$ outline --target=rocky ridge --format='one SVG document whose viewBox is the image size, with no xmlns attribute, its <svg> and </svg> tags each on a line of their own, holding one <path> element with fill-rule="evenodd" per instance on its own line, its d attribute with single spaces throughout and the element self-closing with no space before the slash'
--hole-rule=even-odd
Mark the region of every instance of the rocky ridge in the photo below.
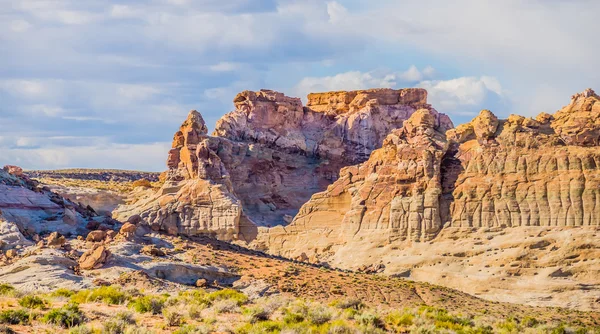
<svg viewBox="0 0 600 334">
<path fill-rule="evenodd" d="M 133 205 L 117 209 L 117 216 L 122 218 L 137 213 L 159 229 L 189 234 L 210 233 L 228 239 L 243 238 L 247 240 L 253 239 L 257 225 L 287 225 L 311 195 L 324 189 L 337 178 L 341 168 L 366 160 L 372 151 L 381 146 L 387 133 L 397 128 L 420 107 L 429 110 L 435 117 L 435 123 L 445 131 L 453 126 L 448 117 L 438 113 L 426 103 L 427 91 L 420 89 L 376 89 L 351 92 L 336 92 L 310 95 L 308 105 L 303 107 L 300 99 L 287 97 L 280 93 L 267 90 L 256 92 L 245 91 L 237 95 L 234 101 L 236 109 L 219 120 L 212 136 L 208 136 L 206 126 L 200 114 L 193 110 L 173 139 L 173 148 L 169 154 L 166 181 L 161 191 Z"/>
</svg>

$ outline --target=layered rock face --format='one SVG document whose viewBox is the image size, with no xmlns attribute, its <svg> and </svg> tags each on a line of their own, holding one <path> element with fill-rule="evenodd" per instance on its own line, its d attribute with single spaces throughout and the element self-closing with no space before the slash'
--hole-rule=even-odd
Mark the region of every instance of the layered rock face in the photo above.
<svg viewBox="0 0 600 334">
<path fill-rule="evenodd" d="M 289 226 L 261 230 L 253 245 L 272 253 L 311 262 L 327 263 L 332 266 L 357 270 L 376 265 L 387 273 L 449 286 L 497 300 L 521 302 L 536 305 L 570 306 L 585 309 L 597 309 L 600 292 L 599 276 L 600 222 L 600 149 L 597 145 L 600 134 L 596 120 L 600 117 L 599 96 L 589 90 L 574 96 L 570 104 L 553 115 L 543 113 L 534 118 L 512 115 L 503 121 L 485 109 L 471 122 L 446 131 L 435 126 L 434 115 L 425 110 L 415 112 L 402 129 L 393 131 L 380 149 L 373 152 L 366 163 L 341 169 L 340 179 L 306 203 Z"/>
<path fill-rule="evenodd" d="M 407 120 L 402 128 L 395 130 L 387 136 L 382 148 L 374 151 L 368 161 L 360 165 L 343 168 L 340 174 L 340 178 L 324 192 L 315 194 L 302 208 L 291 224 L 284 228 L 273 228 L 263 236 L 268 236 L 267 246 L 269 250 L 292 256 L 314 249 L 323 249 L 327 252 L 336 250 L 334 246 L 344 245 L 351 240 L 389 238 L 400 240 L 429 240 L 437 234 L 443 225 L 440 207 L 442 168 L 442 161 L 448 149 L 448 143 L 443 132 L 447 130 L 439 120 L 439 114 L 426 109 L 419 109 Z M 288 249 L 289 245 L 299 245 L 301 242 L 305 246 Z"/>
<path fill-rule="evenodd" d="M 17 226 L 20 231 L 29 236 L 42 233 L 57 231 L 66 234 L 72 234 L 85 229 L 87 219 L 91 219 L 91 215 L 85 209 L 70 201 L 61 197 L 24 176 L 21 169 L 14 166 L 8 166 L 0 171 L 0 221 L 6 221 Z"/>
<path fill-rule="evenodd" d="M 192 112 L 175 136 L 172 150 L 169 154 L 167 180 L 160 192 L 133 205 L 118 210 L 117 218 L 137 213 L 159 229 L 188 234 L 208 233 L 230 238 L 238 236 L 240 225 L 251 228 L 254 224 L 269 226 L 289 223 L 302 205 L 315 193 L 323 190 L 338 178 L 339 170 L 343 167 L 365 161 L 373 150 L 381 146 L 387 134 L 398 127 L 420 107 L 432 112 L 436 126 L 444 130 L 453 127 L 447 115 L 439 114 L 426 103 L 427 92 L 421 89 L 376 89 L 363 91 L 310 94 L 308 106 L 304 107 L 299 99 L 287 97 L 280 93 L 267 90 L 256 92 L 244 91 L 233 99 L 236 109 L 218 121 L 213 136 L 208 136 L 205 124 L 198 112 Z"/>
<path fill-rule="evenodd" d="M 456 158 L 460 163 L 460 171 L 452 193 L 451 215 L 448 226 L 457 227 L 569 226 L 579 226 L 600 225 L 600 149 L 596 146 L 600 133 L 600 124 L 595 122 L 600 113 L 597 95 L 589 90 L 573 97 L 571 103 L 553 116 L 542 114 L 535 119 L 512 115 L 506 120 L 499 120 L 488 111 L 484 111 L 469 124 L 462 125 L 448 133 L 449 139 L 455 143 L 457 150 Z"/>
<path fill-rule="evenodd" d="M 229 240 L 237 237 L 242 209 L 239 200 L 235 197 L 229 175 L 218 155 L 210 147 L 211 138 L 207 136 L 207 128 L 201 115 L 196 111 L 192 111 L 175 135 L 167 163 L 169 169 L 165 177 L 165 183 L 159 191 L 141 199 L 131 206 L 125 206 L 116 210 L 113 215 L 118 219 L 125 220 L 129 217 L 137 214 L 155 230 L 162 230 L 175 235 L 180 233 L 190 235 L 205 233 Z"/>
</svg>

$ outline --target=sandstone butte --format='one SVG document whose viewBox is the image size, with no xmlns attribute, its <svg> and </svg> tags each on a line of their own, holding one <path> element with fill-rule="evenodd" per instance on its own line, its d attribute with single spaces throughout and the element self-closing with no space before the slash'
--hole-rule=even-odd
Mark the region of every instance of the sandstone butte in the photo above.
<svg viewBox="0 0 600 334">
<path fill-rule="evenodd" d="M 137 214 L 154 229 L 182 235 L 205 234 L 277 255 L 354 270 L 376 269 L 390 274 L 441 284 L 491 299 L 541 305 L 568 305 L 584 309 L 596 309 L 600 298 L 600 241 L 597 236 L 600 224 L 600 97 L 590 89 L 573 96 L 571 102 L 553 115 L 543 113 L 534 118 L 513 115 L 499 120 L 490 110 L 484 110 L 469 123 L 454 128 L 450 119 L 427 104 L 427 91 L 420 89 L 376 89 L 360 91 L 309 94 L 306 107 L 299 100 L 273 91 L 242 92 L 234 98 L 235 110 L 219 120 L 211 137 L 201 115 L 193 110 L 175 135 L 162 188 L 156 192 L 149 190 L 131 204 L 119 207 L 114 216 L 122 220 Z"/>
<path fill-rule="evenodd" d="M 374 150 L 380 148 L 388 133 L 398 128 L 418 109 L 427 109 L 433 116 L 435 125 L 445 130 L 454 127 L 448 117 L 435 111 L 427 102 L 427 92 L 422 89 L 375 89 L 349 92 L 334 92 L 309 95 L 307 106 L 303 106 L 300 98 L 292 98 L 271 90 L 262 90 L 258 92 L 244 91 L 234 98 L 235 110 L 218 120 L 212 136 L 208 136 L 206 126 L 200 113 L 193 110 L 174 137 L 172 149 L 169 153 L 164 185 L 159 191 L 129 206 L 124 206 L 117 210 L 116 217 L 123 219 L 137 213 L 155 229 L 173 233 L 193 234 L 208 233 L 227 240 L 241 239 L 248 241 L 256 238 L 257 226 L 287 225 L 313 194 L 323 191 L 337 179 L 341 168 L 366 161 Z"/>
</svg>

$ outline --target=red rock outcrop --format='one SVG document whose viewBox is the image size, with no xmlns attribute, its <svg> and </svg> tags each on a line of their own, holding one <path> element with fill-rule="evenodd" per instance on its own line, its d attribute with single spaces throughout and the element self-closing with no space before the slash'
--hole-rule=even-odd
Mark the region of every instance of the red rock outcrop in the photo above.
<svg viewBox="0 0 600 334">
<path fill-rule="evenodd" d="M 447 129 L 439 121 L 439 116 L 436 112 L 425 109 L 419 109 L 407 120 L 402 128 L 395 130 L 387 136 L 382 148 L 374 151 L 368 161 L 362 164 L 344 168 L 340 173 L 340 178 L 325 191 L 314 195 L 303 207 L 289 226 L 274 228 L 260 235 L 256 245 L 286 256 L 295 257 L 308 250 L 312 252 L 334 252 L 338 246 L 345 246 L 353 240 L 392 238 L 396 240 L 409 239 L 415 241 L 429 240 L 437 235 L 443 225 L 443 219 L 440 201 L 442 192 L 442 162 L 448 149 L 448 143 L 444 134 Z"/>
<path fill-rule="evenodd" d="M 122 218 L 136 213 L 159 229 L 188 234 L 212 233 L 221 237 L 236 238 L 241 226 L 248 227 L 255 225 L 270 226 L 288 223 L 298 210 L 313 194 L 323 190 L 337 179 L 341 168 L 365 161 L 374 150 L 380 147 L 388 133 L 397 128 L 419 108 L 430 110 L 435 117 L 436 126 L 445 131 L 453 126 L 448 117 L 438 113 L 426 103 L 427 92 L 422 89 L 376 89 L 354 92 L 337 92 L 309 95 L 309 106 L 303 107 L 301 101 L 270 90 L 256 92 L 244 91 L 233 99 L 236 109 L 219 120 L 212 136 L 207 136 L 206 126 L 199 113 L 193 111 L 175 136 L 168 160 L 168 171 L 165 184 L 158 194 L 129 207 L 122 207 L 117 214 Z"/>
<path fill-rule="evenodd" d="M 357 256 L 349 255 L 351 249 L 369 249 L 379 245 L 395 245 L 402 248 L 411 246 L 404 241 L 434 241 L 440 230 L 452 228 L 495 228 L 537 226 L 600 226 L 600 148 L 594 144 L 598 139 L 596 120 L 600 117 L 600 109 L 595 108 L 600 98 L 590 90 L 574 96 L 570 104 L 554 115 L 542 114 L 535 119 L 512 115 L 502 121 L 488 110 L 484 110 L 471 122 L 446 131 L 436 120 L 435 113 L 424 109 L 414 113 L 401 129 L 392 132 L 379 150 L 374 151 L 367 162 L 342 169 L 339 179 L 325 191 L 314 195 L 302 208 L 288 227 L 261 230 L 253 246 L 278 254 L 295 258 L 305 252 L 313 263 L 335 257 L 336 266 L 351 267 L 358 263 Z"/>
</svg>

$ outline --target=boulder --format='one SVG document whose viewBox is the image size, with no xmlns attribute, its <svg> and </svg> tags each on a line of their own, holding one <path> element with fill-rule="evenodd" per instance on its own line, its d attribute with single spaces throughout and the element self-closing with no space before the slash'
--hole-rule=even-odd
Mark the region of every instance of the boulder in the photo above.
<svg viewBox="0 0 600 334">
<path fill-rule="evenodd" d="M 100 242 L 104 241 L 107 235 L 107 234 L 105 231 L 101 230 L 94 230 L 96 231 L 92 231 L 87 235 L 86 240 L 86 241 L 93 242 Z"/>
<path fill-rule="evenodd" d="M 110 251 L 103 245 L 97 245 L 82 254 L 78 261 L 80 268 L 84 270 L 91 270 L 100 268 L 105 264 L 108 259 L 110 255 Z"/>
</svg>

